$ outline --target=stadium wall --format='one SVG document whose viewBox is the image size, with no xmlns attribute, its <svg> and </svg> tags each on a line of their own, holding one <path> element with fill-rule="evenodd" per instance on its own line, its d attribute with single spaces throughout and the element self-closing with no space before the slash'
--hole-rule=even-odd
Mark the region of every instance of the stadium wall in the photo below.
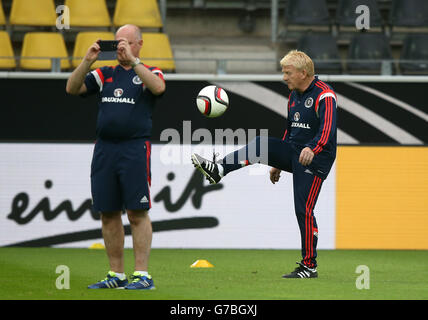
<svg viewBox="0 0 428 320">
<path fill-rule="evenodd" d="M 212 152 L 212 144 L 202 144 L 191 135 L 201 129 L 215 136 L 216 129 L 231 129 L 234 135 L 242 128 L 248 139 L 254 134 L 267 134 L 282 137 L 285 123 L 288 91 L 278 76 L 232 76 L 180 75 L 167 75 L 167 91 L 159 100 L 153 119 L 152 186 L 153 247 L 214 248 L 300 248 L 297 224 L 293 210 L 291 175 L 285 174 L 278 185 L 272 185 L 268 180 L 268 168 L 261 166 L 250 167 L 229 176 L 220 185 L 208 186 L 189 163 L 190 153 L 197 150 L 208 155 Z M 320 233 L 319 245 L 320 249 L 349 248 L 428 249 L 428 147 L 427 112 L 422 77 L 404 78 L 366 77 L 325 77 L 338 93 L 338 156 L 335 166 L 323 187 L 316 210 Z M 95 96 L 85 99 L 65 95 L 66 75 L 0 73 L 0 86 L 4 105 L 0 125 L 0 246 L 16 245 L 35 246 L 85 246 L 102 241 L 99 216 L 91 210 L 89 170 L 94 141 L 97 110 Z M 217 120 L 201 117 L 195 106 L 195 96 L 202 87 L 214 83 L 227 89 L 231 103 L 229 111 Z M 182 139 L 177 145 L 162 138 L 166 129 L 175 130 Z M 238 147 L 220 141 L 214 148 L 222 155 Z M 129 225 L 124 216 L 127 247 L 131 246 Z"/>
</svg>

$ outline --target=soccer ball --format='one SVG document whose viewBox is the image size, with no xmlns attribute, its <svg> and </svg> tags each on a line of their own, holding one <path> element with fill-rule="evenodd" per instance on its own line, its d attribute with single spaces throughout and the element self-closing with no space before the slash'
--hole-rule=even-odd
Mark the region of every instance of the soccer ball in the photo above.
<svg viewBox="0 0 428 320">
<path fill-rule="evenodd" d="M 225 90 L 221 88 L 214 85 L 210 85 L 203 88 L 199 93 L 196 99 L 197 106 L 200 112 L 205 116 L 211 118 L 220 116 L 225 112 L 228 107 L 229 103 L 229 99 L 227 94 Z"/>
</svg>

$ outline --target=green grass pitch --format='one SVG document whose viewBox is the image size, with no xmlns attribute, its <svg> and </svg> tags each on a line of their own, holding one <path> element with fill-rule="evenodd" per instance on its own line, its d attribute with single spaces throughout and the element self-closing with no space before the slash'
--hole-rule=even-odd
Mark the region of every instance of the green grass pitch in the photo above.
<svg viewBox="0 0 428 320">
<path fill-rule="evenodd" d="M 189 300 L 268 300 L 311 299 L 321 300 L 338 299 L 374 299 L 378 300 L 389 299 L 428 299 L 428 251 L 362 250 L 318 250 L 319 279 L 281 279 L 282 274 L 293 270 L 300 255 L 299 250 L 238 250 L 152 249 L 149 271 L 154 279 L 156 290 L 146 291 L 110 290 L 87 290 L 87 285 L 102 279 L 109 269 L 105 250 L 44 248 L 0 248 L 0 299 L 5 300 L 50 299 L 55 300 L 98 299 Z M 55 272 L 58 265 L 68 266 L 70 273 L 70 289 L 60 289 L 56 288 L 56 280 L 60 275 Z M 358 289 L 356 285 L 357 279 L 361 274 L 355 271 L 360 264 L 369 267 L 369 289 Z M 133 271 L 133 250 L 125 249 L 125 266 L 127 275 Z M 199 259 L 205 259 L 213 264 L 215 268 L 190 268 L 191 263 Z"/>
</svg>

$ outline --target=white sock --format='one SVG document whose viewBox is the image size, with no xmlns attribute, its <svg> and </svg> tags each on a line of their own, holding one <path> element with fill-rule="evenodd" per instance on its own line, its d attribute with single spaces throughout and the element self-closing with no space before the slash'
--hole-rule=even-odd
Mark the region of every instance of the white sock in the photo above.
<svg viewBox="0 0 428 320">
<path fill-rule="evenodd" d="M 147 271 L 136 271 L 133 273 L 137 273 L 147 277 L 149 274 Z"/>
<path fill-rule="evenodd" d="M 218 166 L 219 174 L 222 179 L 224 176 L 224 169 L 222 165 L 221 164 L 217 164 Z"/>
<path fill-rule="evenodd" d="M 126 274 L 125 273 L 121 273 L 115 272 L 115 274 L 120 280 L 124 280 L 126 278 Z"/>
</svg>

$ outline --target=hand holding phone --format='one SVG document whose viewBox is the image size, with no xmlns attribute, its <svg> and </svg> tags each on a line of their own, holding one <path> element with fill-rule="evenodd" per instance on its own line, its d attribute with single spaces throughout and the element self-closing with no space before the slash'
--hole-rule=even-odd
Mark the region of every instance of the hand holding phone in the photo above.
<svg viewBox="0 0 428 320">
<path fill-rule="evenodd" d="M 135 58 L 132 52 L 129 42 L 126 38 L 119 38 L 118 41 L 119 41 L 117 53 L 118 53 L 117 58 L 120 63 L 125 65 L 129 65 L 133 63 L 135 60 Z"/>
<path fill-rule="evenodd" d="M 98 56 L 98 60 L 116 60 L 117 58 L 117 48 L 119 41 L 115 40 L 100 40 L 99 39 L 98 44 L 100 48 L 100 52 Z"/>
<path fill-rule="evenodd" d="M 85 56 L 84 59 L 90 63 L 91 63 L 95 62 L 98 58 L 99 52 L 100 52 L 100 48 L 98 42 L 95 42 L 89 47 Z"/>
</svg>

